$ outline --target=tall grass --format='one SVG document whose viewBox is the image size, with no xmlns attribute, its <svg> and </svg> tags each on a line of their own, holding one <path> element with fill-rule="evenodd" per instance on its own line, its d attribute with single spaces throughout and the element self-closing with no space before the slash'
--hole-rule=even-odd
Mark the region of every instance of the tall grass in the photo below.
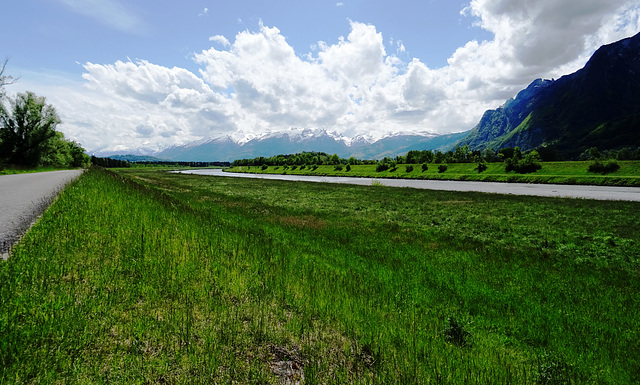
<svg viewBox="0 0 640 385">
<path fill-rule="evenodd" d="M 306 383 L 631 383 L 640 380 L 638 333 L 638 244 L 639 240 L 638 203 L 602 202 L 410 190 L 365 186 L 342 186 L 180 175 L 146 170 L 125 170 L 118 174 L 92 169 L 70 186 L 0 266 L 1 383 L 35 383 L 74 382 L 105 383 L 290 383 L 301 379 Z"/>
</svg>

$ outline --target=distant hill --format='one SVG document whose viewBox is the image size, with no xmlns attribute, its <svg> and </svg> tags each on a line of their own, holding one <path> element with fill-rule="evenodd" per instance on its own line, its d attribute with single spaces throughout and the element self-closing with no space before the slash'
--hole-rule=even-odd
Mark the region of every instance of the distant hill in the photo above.
<svg viewBox="0 0 640 385">
<path fill-rule="evenodd" d="M 640 34 L 599 48 L 581 70 L 556 80 L 536 80 L 497 110 L 486 111 L 477 126 L 456 145 L 468 145 L 472 150 L 518 146 L 524 150 L 545 147 L 555 151 L 566 159 L 574 158 L 590 147 L 596 147 L 601 150 L 640 146 Z"/>
<path fill-rule="evenodd" d="M 127 154 L 125 155 L 111 155 L 106 157 L 117 160 L 121 160 L 131 162 L 161 162 L 169 160 L 167 159 L 163 159 L 152 156 L 146 155 L 141 155 Z"/>
<path fill-rule="evenodd" d="M 466 136 L 468 132 L 444 135 L 424 134 L 397 134 L 379 140 L 372 143 L 360 138 L 350 141 L 334 136 L 323 130 L 315 130 L 303 129 L 273 134 L 241 144 L 228 137 L 217 138 L 169 148 L 158 153 L 158 156 L 172 160 L 187 161 L 229 161 L 263 156 L 267 157 L 279 154 L 291 154 L 306 151 L 317 151 L 332 154 L 337 154 L 341 157 L 346 158 L 353 156 L 359 159 L 380 159 L 386 156 L 393 157 L 406 154 L 410 150 L 448 150 L 458 141 Z"/>
</svg>

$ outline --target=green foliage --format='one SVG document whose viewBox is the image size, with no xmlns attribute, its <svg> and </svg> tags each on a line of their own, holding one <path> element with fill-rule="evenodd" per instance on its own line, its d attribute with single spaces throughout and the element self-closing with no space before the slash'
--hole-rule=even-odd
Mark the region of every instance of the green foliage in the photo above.
<svg viewBox="0 0 640 385">
<path fill-rule="evenodd" d="M 337 171 L 341 171 L 343 170 L 343 166 L 340 164 L 338 164 L 334 166 L 334 170 Z"/>
<path fill-rule="evenodd" d="M 405 157 L 405 163 L 409 164 L 432 163 L 434 159 L 434 153 L 429 150 L 417 151 L 419 150 L 412 150 L 407 153 Z"/>
<path fill-rule="evenodd" d="M 41 166 L 61 168 L 70 167 L 88 167 L 90 163 L 89 157 L 78 143 L 65 139 L 63 134 L 55 130 L 60 121 L 54 108 L 46 103 L 44 97 L 38 97 L 30 92 L 18 94 L 15 99 L 9 101 L 10 108 L 0 102 L 0 161 L 18 166 L 33 167 Z"/>
<path fill-rule="evenodd" d="M 414 169 L 415 168 L 411 165 L 407 165 L 405 168 L 405 172 L 407 173 L 411 173 Z"/>
<path fill-rule="evenodd" d="M 91 159 L 91 164 L 101 167 L 110 168 L 128 168 L 131 166 L 130 162 L 124 160 L 109 158 L 104 158 L 92 156 Z"/>
<path fill-rule="evenodd" d="M 351 164 L 347 164 L 346 167 L 346 171 L 349 172 L 351 171 Z"/>
<path fill-rule="evenodd" d="M 604 163 L 599 160 L 595 160 L 589 164 L 588 168 L 588 172 L 593 173 L 598 173 L 603 175 L 615 172 L 619 170 L 620 166 L 616 160 L 610 160 Z"/>
<path fill-rule="evenodd" d="M 46 151 L 49 140 L 55 137 L 56 133 L 55 129 L 60 121 L 53 107 L 45 103 L 44 97 L 38 97 L 31 92 L 18 94 L 14 100 L 10 100 L 10 108 L 5 107 L 4 103 L 0 103 L 0 154 L 7 163 L 34 167 L 40 165 L 42 155 Z"/>
<path fill-rule="evenodd" d="M 421 167 L 423 173 L 424 172 L 428 170 L 428 165 L 427 163 L 423 163 Z"/>
<path fill-rule="evenodd" d="M 352 156 L 346 162 L 350 165 L 359 165 L 364 163 L 360 160 Z"/>
<path fill-rule="evenodd" d="M 481 173 L 487 170 L 488 167 L 486 163 L 482 162 L 479 162 L 477 165 L 476 170 L 479 172 L 477 173 Z"/>
<path fill-rule="evenodd" d="M 445 164 L 442 164 L 438 166 L 438 173 L 444 173 L 448 168 L 449 167 Z"/>
<path fill-rule="evenodd" d="M 261 169 L 262 170 L 264 171 L 265 170 L 269 167 L 267 164 L 262 164 Z"/>
<path fill-rule="evenodd" d="M 234 167 L 247 166 L 260 166 L 265 164 L 268 166 L 282 166 L 286 165 L 290 166 L 315 165 L 322 165 L 355 164 L 361 164 L 363 162 L 352 157 L 349 160 L 340 158 L 337 154 L 329 155 L 323 152 L 302 152 L 302 153 L 282 155 L 283 154 L 267 158 L 263 157 L 258 157 L 251 159 L 244 159 L 234 160 L 231 165 Z"/>
<path fill-rule="evenodd" d="M 376 172 L 382 172 L 388 170 L 389 170 L 390 167 L 388 163 L 378 163 L 378 165 L 376 167 Z"/>
<path fill-rule="evenodd" d="M 505 172 L 509 172 L 514 171 L 521 174 L 533 173 L 541 169 L 542 167 L 539 154 L 535 150 L 529 153 L 523 157 L 518 147 L 514 149 L 513 157 L 505 159 Z"/>
</svg>

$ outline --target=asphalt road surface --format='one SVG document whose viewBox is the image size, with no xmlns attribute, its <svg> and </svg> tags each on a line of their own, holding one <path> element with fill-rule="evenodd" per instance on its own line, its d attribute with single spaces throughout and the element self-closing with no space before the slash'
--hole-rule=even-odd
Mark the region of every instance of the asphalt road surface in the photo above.
<svg viewBox="0 0 640 385">
<path fill-rule="evenodd" d="M 493 193 L 550 197 L 575 198 L 602 200 L 640 201 L 640 188 L 632 187 L 592 186 L 541 184 L 507 183 L 460 181 L 402 179 L 382 179 L 343 177 L 304 176 L 290 175 L 233 173 L 224 172 L 219 169 L 203 169 L 201 170 L 184 170 L 179 172 L 185 173 L 220 176 L 271 179 L 335 183 L 342 183 L 364 185 L 370 185 L 375 182 L 386 186 L 453 191 L 463 191 Z"/>
<path fill-rule="evenodd" d="M 7 175 L 0 176 L 0 254 L 3 259 L 7 259 L 9 249 L 31 225 L 34 221 L 49 205 L 66 184 L 80 175 L 83 170 L 64 170 L 48 172 Z"/>
</svg>

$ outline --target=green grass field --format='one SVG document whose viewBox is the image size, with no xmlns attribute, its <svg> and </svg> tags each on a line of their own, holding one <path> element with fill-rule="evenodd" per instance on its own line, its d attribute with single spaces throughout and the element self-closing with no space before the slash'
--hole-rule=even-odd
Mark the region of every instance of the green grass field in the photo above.
<svg viewBox="0 0 640 385">
<path fill-rule="evenodd" d="M 640 279 L 640 203 L 558 199 L 361 186 L 275 181 L 174 174 L 155 169 L 90 170 L 70 185 L 16 247 L 8 260 L 0 263 L 0 383 L 160 383 L 302 383 L 565 384 L 632 384 L 640 382 Z"/>
<path fill-rule="evenodd" d="M 410 165 L 414 169 L 408 173 L 404 164 L 398 165 L 395 171 L 376 172 L 376 165 L 352 165 L 350 171 L 346 171 L 346 165 L 339 171 L 335 170 L 335 166 L 323 165 L 314 170 L 311 166 L 299 167 L 271 166 L 264 170 L 257 166 L 230 167 L 227 171 L 240 172 L 306 175 L 347 176 L 382 178 L 393 178 L 458 180 L 504 182 L 540 183 L 625 186 L 633 186 L 640 187 L 640 161 L 617 161 L 621 168 L 613 173 L 605 175 L 591 173 L 587 172 L 590 162 L 585 161 L 544 162 L 541 169 L 534 173 L 528 174 L 506 173 L 504 163 L 487 163 L 488 169 L 481 173 L 477 173 L 477 163 L 453 163 L 447 165 L 447 170 L 442 173 L 438 172 L 438 164 L 428 164 L 428 169 L 423 172 L 420 164 Z"/>
</svg>

